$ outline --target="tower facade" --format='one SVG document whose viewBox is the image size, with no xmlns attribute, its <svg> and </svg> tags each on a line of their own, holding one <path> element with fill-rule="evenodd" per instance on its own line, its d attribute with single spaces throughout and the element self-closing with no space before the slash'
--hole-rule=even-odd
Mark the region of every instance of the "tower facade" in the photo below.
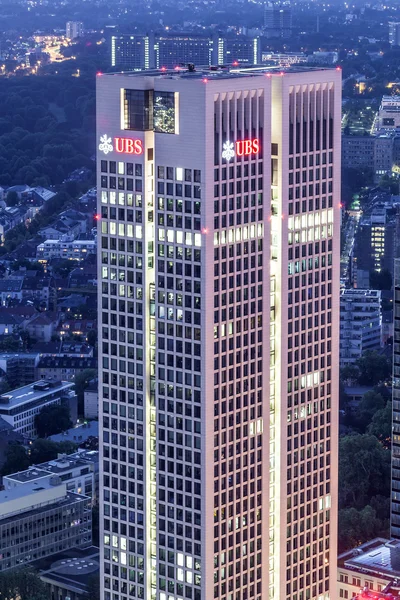
<svg viewBox="0 0 400 600">
<path fill-rule="evenodd" d="M 102 449 L 101 508 L 102 588 L 105 600 L 144 598 L 154 600 L 267 600 L 335 599 L 337 504 L 337 472 L 339 317 L 340 137 L 341 73 L 333 69 L 265 72 L 259 69 L 106 74 L 97 80 L 99 227 L 99 310 L 101 314 L 100 399 Z"/>
</svg>

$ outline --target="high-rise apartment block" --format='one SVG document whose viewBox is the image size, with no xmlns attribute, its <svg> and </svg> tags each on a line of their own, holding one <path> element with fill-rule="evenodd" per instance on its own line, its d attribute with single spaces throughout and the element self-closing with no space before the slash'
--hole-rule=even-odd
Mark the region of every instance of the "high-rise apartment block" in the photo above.
<svg viewBox="0 0 400 600">
<path fill-rule="evenodd" d="M 389 42 L 391 46 L 400 46 L 400 22 L 389 22 Z"/>
<path fill-rule="evenodd" d="M 256 69 L 153 71 L 142 74 L 107 74 L 97 78 L 97 96 L 99 251 L 99 312 L 101 320 L 99 411 L 101 416 L 101 505 L 102 599 L 113 600 L 140 598 L 155 600 L 327 600 L 336 598 L 338 381 L 339 345 L 341 72 L 337 70 L 293 68 L 285 72 Z"/>
<path fill-rule="evenodd" d="M 243 66 L 255 65 L 261 63 L 261 47 L 259 38 L 242 36 L 227 37 L 211 36 L 188 33 L 179 34 L 136 35 L 123 34 L 112 36 L 111 41 L 111 66 L 126 71 L 130 70 L 137 71 L 155 68 L 166 69 L 172 69 L 179 66 L 190 64 L 204 67 L 214 65 L 233 64 Z"/>
<path fill-rule="evenodd" d="M 289 3 L 269 2 L 264 6 L 264 30 L 267 38 L 290 38 L 292 31 L 292 9 Z"/>
<path fill-rule="evenodd" d="M 70 39 L 72 40 L 77 38 L 82 37 L 84 32 L 83 23 L 79 21 L 70 21 L 66 23 L 66 38 Z"/>
<path fill-rule="evenodd" d="M 154 43 L 153 36 L 149 35 L 127 34 L 121 34 L 111 36 L 111 66 L 123 70 L 131 70 L 135 71 L 154 67 Z"/>
</svg>

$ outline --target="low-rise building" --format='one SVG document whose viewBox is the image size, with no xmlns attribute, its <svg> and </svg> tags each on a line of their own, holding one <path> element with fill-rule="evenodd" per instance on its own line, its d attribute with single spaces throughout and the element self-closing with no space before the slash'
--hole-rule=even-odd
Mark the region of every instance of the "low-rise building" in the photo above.
<svg viewBox="0 0 400 600">
<path fill-rule="evenodd" d="M 97 379 L 90 381 L 84 393 L 84 417 L 87 419 L 98 419 L 98 383 Z"/>
<path fill-rule="evenodd" d="M 71 414 L 71 420 L 74 421 L 77 410 L 77 400 L 72 383 L 60 381 L 56 382 L 38 381 L 29 385 L 21 387 L 5 393 L 0 396 L 0 416 L 6 421 L 11 424 L 14 430 L 21 433 L 26 438 L 32 438 L 36 437 L 36 431 L 34 421 L 36 415 L 41 411 L 43 407 L 52 404 L 60 404 L 64 402 L 68 403 Z"/>
<path fill-rule="evenodd" d="M 14 473 L 3 477 L 3 485 L 6 490 L 10 490 L 22 486 L 29 485 L 35 482 L 39 483 L 49 481 L 52 477 L 56 476 L 60 478 L 61 482 L 65 483 L 67 491 L 89 496 L 92 500 L 93 504 L 97 502 L 98 492 L 99 456 L 98 451 L 92 450 L 81 450 L 75 453 L 67 455 L 63 454 L 59 455 L 58 458 L 38 465 L 34 465 L 23 471 Z"/>
<path fill-rule="evenodd" d="M 15 353 L 0 353 L 0 370 L 6 375 L 7 381 L 11 386 L 22 385 L 27 385 L 33 383 L 37 378 L 36 369 L 39 362 L 39 354 L 37 353 L 13 352 Z"/>
<path fill-rule="evenodd" d="M 69 441 L 81 444 L 85 442 L 91 438 L 98 438 L 99 434 L 99 425 L 98 421 L 89 421 L 89 422 L 70 429 L 68 431 L 50 436 L 49 440 L 50 439 L 56 442 Z"/>
<path fill-rule="evenodd" d="M 96 254 L 96 240 L 81 240 L 67 239 L 55 240 L 51 239 L 39 244 L 37 248 L 37 259 L 41 262 L 46 262 L 54 258 L 60 258 L 72 260 L 84 260 L 88 254 Z"/>
<path fill-rule="evenodd" d="M 57 326 L 58 320 L 56 315 L 50 313 L 45 312 L 34 315 L 25 325 L 25 329 L 29 334 L 33 338 L 39 341 L 50 342 L 53 335 Z"/>
<path fill-rule="evenodd" d="M 39 574 L 40 578 L 46 584 L 47 597 L 56 600 L 94 600 L 91 596 L 90 579 L 95 578 L 99 579 L 100 575 L 99 548 L 92 546 L 86 548 L 74 548 L 36 561 L 31 565 Z"/>
<path fill-rule="evenodd" d="M 337 582 L 338 590 L 338 598 L 363 600 L 392 600 L 400 595 L 400 540 L 394 540 L 390 541 L 382 538 L 376 538 L 338 556 Z"/>
<path fill-rule="evenodd" d="M 97 369 L 97 359 L 92 357 L 78 357 L 48 356 L 40 359 L 37 369 L 37 375 L 39 379 L 50 381 L 74 381 L 77 374 L 89 369 Z"/>
<path fill-rule="evenodd" d="M 340 363 L 341 367 L 356 362 L 366 350 L 376 350 L 381 347 L 382 331 L 381 290 L 372 290 L 354 289 L 350 288 L 341 290 L 340 303 Z"/>
<path fill-rule="evenodd" d="M 67 491 L 66 485 L 56 476 L 47 481 L 34 481 L 29 484 L 11 489 L 0 491 L 0 539 L 2 540 L 0 558 L 0 572 L 17 567 L 70 548 L 90 546 L 92 541 L 92 522 L 90 498 L 86 496 Z"/>
</svg>

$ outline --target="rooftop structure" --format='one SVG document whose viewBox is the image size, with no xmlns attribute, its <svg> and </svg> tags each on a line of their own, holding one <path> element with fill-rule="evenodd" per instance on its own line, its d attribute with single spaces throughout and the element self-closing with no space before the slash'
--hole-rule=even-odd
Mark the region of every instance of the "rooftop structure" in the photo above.
<svg viewBox="0 0 400 600">
<path fill-rule="evenodd" d="M 71 598 L 71 600 L 91 600 L 89 595 L 90 591 L 89 585 L 91 577 L 99 577 L 99 548 L 93 546 L 85 548 L 75 548 L 61 552 L 34 562 L 32 566 L 35 570 L 39 572 L 41 580 L 46 584 L 47 592 L 49 598 Z"/>
<path fill-rule="evenodd" d="M 35 437 L 36 433 L 34 422 L 35 415 L 39 413 L 43 407 L 55 403 L 59 404 L 64 400 L 69 402 L 71 410 L 73 401 L 76 397 L 72 389 L 74 384 L 60 381 L 56 382 L 38 381 L 37 382 L 12 390 L 0 396 L 0 416 L 12 425 L 15 430 L 21 433 L 28 438 Z"/>
<path fill-rule="evenodd" d="M 83 450 L 69 455 L 61 455 L 56 459 L 37 465 L 32 466 L 27 470 L 7 475 L 3 477 L 3 484 L 6 490 L 10 490 L 34 482 L 40 483 L 48 481 L 55 476 L 59 477 L 61 482 L 66 483 L 67 491 L 83 494 L 90 497 L 95 500 L 96 496 L 98 465 L 99 458 L 98 451 L 90 450 Z"/>
<path fill-rule="evenodd" d="M 361 599 L 392 599 L 400 596 L 400 543 L 397 539 L 391 541 L 381 538 L 377 538 L 340 555 L 338 559 L 338 598 Z"/>
</svg>

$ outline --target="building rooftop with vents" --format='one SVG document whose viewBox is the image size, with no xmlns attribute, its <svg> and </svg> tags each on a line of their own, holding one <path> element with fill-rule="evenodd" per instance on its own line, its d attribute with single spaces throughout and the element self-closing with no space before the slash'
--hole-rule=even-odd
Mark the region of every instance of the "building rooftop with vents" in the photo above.
<svg viewBox="0 0 400 600">
<path fill-rule="evenodd" d="M 400 597 L 400 540 L 389 540 L 381 538 L 377 538 L 354 549 L 344 553 L 338 557 L 338 597 L 342 598 L 363 599 L 377 599 L 388 600 Z"/>
</svg>

